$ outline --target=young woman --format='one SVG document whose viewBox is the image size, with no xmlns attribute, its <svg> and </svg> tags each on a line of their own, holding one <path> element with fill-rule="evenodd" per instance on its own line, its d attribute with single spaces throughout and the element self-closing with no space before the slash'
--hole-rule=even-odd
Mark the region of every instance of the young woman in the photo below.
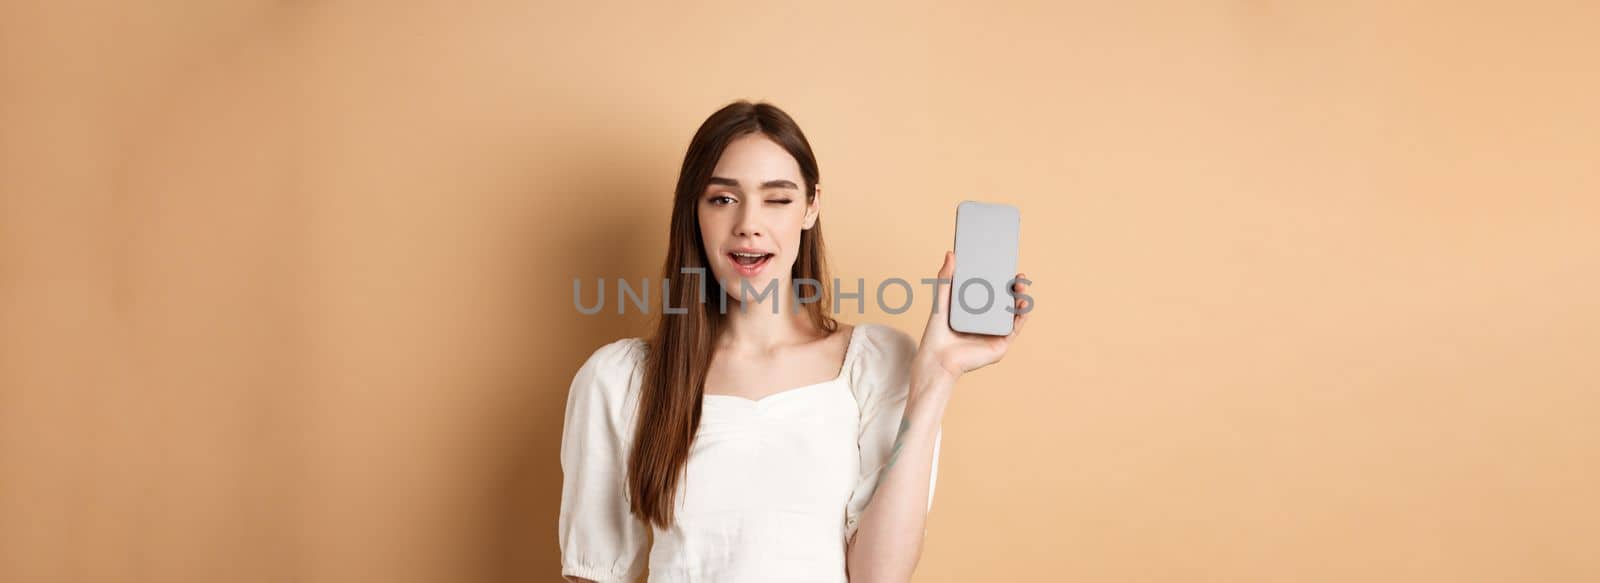
<svg viewBox="0 0 1600 583">
<path fill-rule="evenodd" d="M 833 305 L 825 288 L 816 303 L 799 302 L 818 291 L 794 281 L 828 282 L 820 219 L 819 166 L 796 122 L 775 106 L 739 101 L 711 114 L 690 141 L 676 188 L 664 273 L 675 313 L 662 312 L 651 339 L 625 338 L 598 348 L 579 369 L 569 391 L 561 452 L 564 479 L 559 534 L 564 577 L 570 581 L 633 582 L 648 563 L 651 582 L 819 582 L 908 581 L 920 557 L 934 486 L 941 421 L 958 377 L 1002 358 L 1027 319 L 1022 312 L 1008 338 L 955 333 L 947 325 L 950 285 L 941 285 L 920 343 L 892 327 L 869 324 L 842 326 L 829 315 Z M 952 277 L 954 255 L 947 251 L 938 278 Z"/>
</svg>

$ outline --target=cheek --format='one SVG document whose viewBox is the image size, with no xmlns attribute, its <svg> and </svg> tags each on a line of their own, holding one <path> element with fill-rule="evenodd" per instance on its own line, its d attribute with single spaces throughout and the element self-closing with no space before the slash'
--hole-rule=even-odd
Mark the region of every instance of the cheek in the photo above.
<svg viewBox="0 0 1600 583">
<path fill-rule="evenodd" d="M 791 205 L 791 207 L 782 209 L 775 217 L 775 225 L 781 225 L 782 231 L 786 236 L 791 235 L 797 236 L 805 225 L 805 207 L 798 205 Z"/>
<path fill-rule="evenodd" d="M 792 259 L 798 256 L 800 245 L 804 235 L 804 217 L 802 215 L 790 224 L 786 225 L 783 231 L 783 239 L 781 243 L 787 257 Z"/>
<path fill-rule="evenodd" d="M 714 213 L 707 213 L 702 210 L 697 214 L 701 240 L 709 248 L 713 248 L 715 243 L 718 242 L 719 233 L 724 232 L 719 229 L 718 219 Z"/>
</svg>

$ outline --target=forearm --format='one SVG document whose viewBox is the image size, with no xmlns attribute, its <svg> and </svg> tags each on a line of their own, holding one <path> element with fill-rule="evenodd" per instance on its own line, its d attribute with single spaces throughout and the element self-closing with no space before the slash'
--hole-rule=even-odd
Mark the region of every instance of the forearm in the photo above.
<svg viewBox="0 0 1600 583">
<path fill-rule="evenodd" d="M 909 395 L 895 445 L 871 500 L 859 519 L 857 530 L 847 549 L 847 568 L 851 583 L 907 582 L 919 561 L 924 540 L 935 442 L 956 378 L 919 353 L 911 372 Z"/>
</svg>

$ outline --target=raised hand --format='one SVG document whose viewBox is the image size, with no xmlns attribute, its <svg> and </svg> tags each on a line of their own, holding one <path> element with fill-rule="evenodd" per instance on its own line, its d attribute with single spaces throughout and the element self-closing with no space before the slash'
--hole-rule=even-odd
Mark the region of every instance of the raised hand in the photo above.
<svg viewBox="0 0 1600 583">
<path fill-rule="evenodd" d="M 1020 297 L 1014 299 L 1013 331 L 1007 336 L 994 336 L 957 332 L 949 327 L 948 321 L 953 285 L 941 285 L 919 347 L 918 357 L 937 365 L 954 378 L 998 361 L 1003 357 L 1022 331 L 1032 307 Z M 955 262 L 954 252 L 947 251 L 937 277 L 948 281 L 953 277 Z M 1028 286 L 1021 281 L 1026 277 L 1018 272 L 1013 289 L 1018 296 L 1026 292 Z"/>
</svg>

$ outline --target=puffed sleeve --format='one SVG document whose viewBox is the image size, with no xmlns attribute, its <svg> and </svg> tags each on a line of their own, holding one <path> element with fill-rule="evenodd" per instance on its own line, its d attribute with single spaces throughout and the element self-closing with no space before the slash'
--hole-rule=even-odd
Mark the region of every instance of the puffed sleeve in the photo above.
<svg viewBox="0 0 1600 583">
<path fill-rule="evenodd" d="M 860 472 L 846 510 L 846 542 L 856 532 L 860 517 L 870 502 L 890 456 L 905 409 L 909 392 L 911 363 L 917 348 L 916 342 L 906 333 L 888 326 L 875 324 L 862 324 L 864 337 L 859 352 L 851 364 L 851 384 L 861 412 L 858 445 L 860 457 Z M 936 433 L 929 488 L 928 508 L 931 512 L 938 467 L 939 449 L 942 438 L 942 426 Z"/>
<path fill-rule="evenodd" d="M 563 481 L 558 534 L 563 578 L 580 577 L 602 583 L 635 582 L 645 566 L 640 559 L 647 549 L 649 526 L 631 514 L 626 496 L 626 453 L 630 448 L 644 345 L 639 338 L 619 339 L 596 350 L 580 368 L 571 383 L 567 399 L 560 453 Z"/>
</svg>

